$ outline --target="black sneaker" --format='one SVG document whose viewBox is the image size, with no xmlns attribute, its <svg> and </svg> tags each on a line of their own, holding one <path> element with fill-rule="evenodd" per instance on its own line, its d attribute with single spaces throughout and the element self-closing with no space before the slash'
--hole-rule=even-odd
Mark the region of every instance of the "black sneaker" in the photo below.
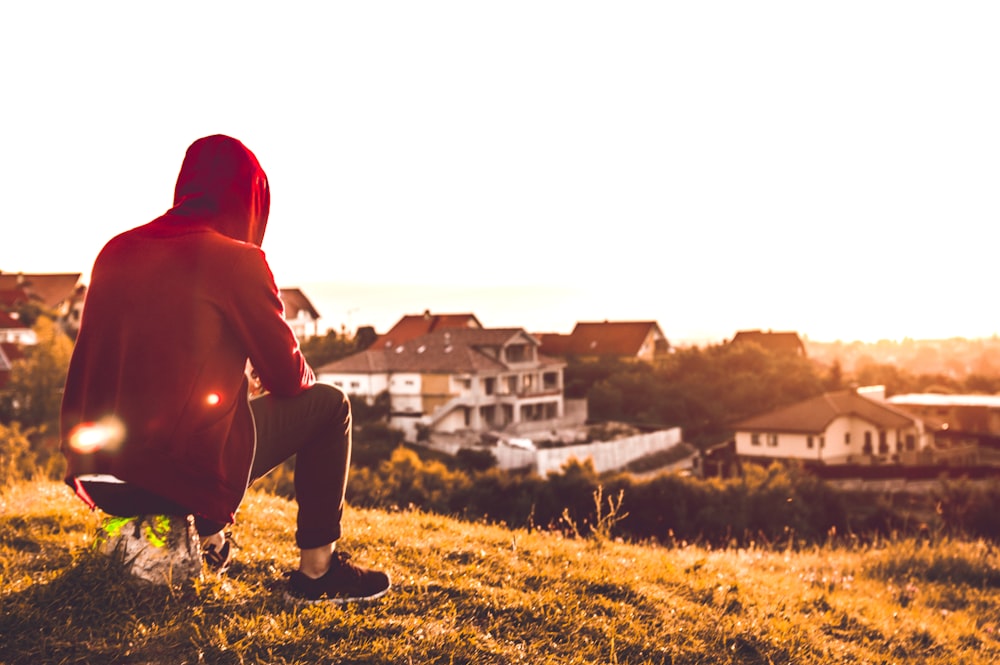
<svg viewBox="0 0 1000 665">
<path fill-rule="evenodd" d="M 364 568 L 349 562 L 349 554 L 335 550 L 329 570 L 321 577 L 314 580 L 297 570 L 290 573 L 286 596 L 292 601 L 305 603 L 328 602 L 339 605 L 351 602 L 375 600 L 386 594 L 391 587 L 389 579 L 385 573 Z"/>
<path fill-rule="evenodd" d="M 232 554 L 229 540 L 227 539 L 221 547 L 217 549 L 213 543 L 202 548 L 202 555 L 205 565 L 211 570 L 221 575 L 226 572 L 231 562 Z"/>
</svg>

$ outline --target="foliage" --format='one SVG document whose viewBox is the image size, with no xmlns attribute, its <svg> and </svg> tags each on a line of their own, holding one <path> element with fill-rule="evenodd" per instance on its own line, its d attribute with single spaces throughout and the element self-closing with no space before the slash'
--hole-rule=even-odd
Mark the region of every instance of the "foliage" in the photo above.
<svg viewBox="0 0 1000 665">
<path fill-rule="evenodd" d="M 20 424 L 16 422 L 7 427 L 0 422 L 0 487 L 12 484 L 17 481 L 31 478 L 37 468 L 35 456 L 29 439 L 21 430 Z"/>
<path fill-rule="evenodd" d="M 0 405 L 0 422 L 9 423 L 16 419 L 25 427 L 55 427 L 58 423 L 62 392 L 74 344 L 52 320 L 46 317 L 40 317 L 34 327 L 39 342 L 24 348 L 25 357 L 14 361 L 8 384 L 4 388 Z"/>
<path fill-rule="evenodd" d="M 415 508 L 445 514 L 453 514 L 459 512 L 461 508 L 457 500 L 466 489 L 470 481 L 466 474 L 448 469 L 443 463 L 436 461 L 423 461 L 414 451 L 400 446 L 375 470 L 363 468 L 354 473 L 348 489 L 348 500 L 363 506 L 384 506 L 394 508 Z"/>
<path fill-rule="evenodd" d="M 311 367 L 318 369 L 325 365 L 334 361 L 353 354 L 359 350 L 356 338 L 349 335 L 345 332 L 338 332 L 331 329 L 324 335 L 310 337 L 300 343 L 300 348 L 304 356 Z"/>
<path fill-rule="evenodd" d="M 981 542 L 896 540 L 877 544 L 797 549 L 753 547 L 717 549 L 690 545 L 671 547 L 564 538 L 560 534 L 460 522 L 415 511 L 385 512 L 353 508 L 346 512 L 341 546 L 362 564 L 386 569 L 395 583 L 392 592 L 375 604 L 343 607 L 290 605 L 283 600 L 284 573 L 296 564 L 294 503 L 251 491 L 232 530 L 239 547 L 227 577 L 208 574 L 197 584 L 174 588 L 145 586 L 124 578 L 111 562 L 88 548 L 97 520 L 63 485 L 36 482 L 16 485 L 0 495 L 0 598 L 0 663 L 197 662 L 209 665 L 339 663 L 568 663 L 635 663 L 701 665 L 713 663 L 904 663 L 985 665 L 1000 660 L 1000 551 Z"/>
<path fill-rule="evenodd" d="M 581 392 L 587 395 L 590 419 L 597 422 L 609 420 L 622 421 L 644 427 L 681 427 L 689 441 L 699 444 L 715 443 L 726 438 L 732 421 L 823 393 L 826 380 L 816 365 L 801 357 L 768 351 L 755 344 L 723 344 L 702 349 L 696 347 L 677 350 L 655 366 L 644 363 L 570 363 L 566 370 L 566 396 Z"/>
<path fill-rule="evenodd" d="M 39 342 L 24 348 L 24 357 L 14 361 L 9 380 L 0 394 L 0 423 L 20 433 L 15 439 L 22 435 L 30 441 L 30 450 L 20 453 L 20 466 L 32 465 L 32 473 L 40 473 L 52 478 L 60 477 L 65 463 L 58 450 L 58 429 L 62 392 L 74 344 L 51 318 L 40 316 L 33 327 Z"/>
</svg>

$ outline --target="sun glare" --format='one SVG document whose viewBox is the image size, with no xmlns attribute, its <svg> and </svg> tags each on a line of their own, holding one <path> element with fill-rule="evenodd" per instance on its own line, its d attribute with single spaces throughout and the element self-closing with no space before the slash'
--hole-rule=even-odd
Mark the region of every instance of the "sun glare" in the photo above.
<svg viewBox="0 0 1000 665">
<path fill-rule="evenodd" d="M 98 451 L 113 452 L 119 448 L 125 437 L 125 429 L 121 421 L 112 416 L 108 416 L 95 423 L 83 423 L 74 428 L 69 437 L 69 445 L 74 451 L 86 454 Z"/>
</svg>

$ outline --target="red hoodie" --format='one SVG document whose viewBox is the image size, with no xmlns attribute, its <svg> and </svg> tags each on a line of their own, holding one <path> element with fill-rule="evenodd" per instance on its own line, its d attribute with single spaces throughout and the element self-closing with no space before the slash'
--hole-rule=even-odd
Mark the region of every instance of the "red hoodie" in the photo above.
<svg viewBox="0 0 1000 665">
<path fill-rule="evenodd" d="M 68 461 L 67 480 L 90 503 L 75 478 L 88 474 L 108 474 L 194 509 L 202 516 L 220 522 L 231 522 L 246 489 L 254 453 L 255 437 L 244 369 L 249 357 L 265 388 L 277 396 L 293 396 L 315 381 L 284 318 L 282 305 L 261 245 L 269 210 L 269 184 L 254 155 L 237 140 L 224 136 L 211 136 L 196 141 L 187 151 L 177 182 L 173 208 L 158 219 L 113 238 L 102 250 L 94 265 L 81 324 L 64 391 L 61 425 L 62 449 Z"/>
</svg>

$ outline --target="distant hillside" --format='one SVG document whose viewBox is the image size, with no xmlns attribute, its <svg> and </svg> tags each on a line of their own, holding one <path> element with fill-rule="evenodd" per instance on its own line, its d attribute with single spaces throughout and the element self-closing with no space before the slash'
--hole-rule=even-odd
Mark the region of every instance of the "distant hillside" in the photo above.
<svg viewBox="0 0 1000 665">
<path fill-rule="evenodd" d="M 343 544 L 361 563 L 387 567 L 396 588 L 377 604 L 345 608 L 287 606 L 280 592 L 283 572 L 293 564 L 293 504 L 270 495 L 252 492 L 233 531 L 238 560 L 227 578 L 208 576 L 203 583 L 181 590 L 141 587 L 116 578 L 110 566 L 86 548 L 97 521 L 61 484 L 37 482 L 17 484 L 0 495 L 0 663 L 43 663 L 758 663 L 907 662 L 937 664 L 998 662 L 1000 654 L 1000 555 L 992 545 L 948 540 L 932 545 L 902 540 L 873 546 L 715 550 L 692 546 L 652 547 L 467 523 L 420 513 L 348 509 Z"/>
</svg>

